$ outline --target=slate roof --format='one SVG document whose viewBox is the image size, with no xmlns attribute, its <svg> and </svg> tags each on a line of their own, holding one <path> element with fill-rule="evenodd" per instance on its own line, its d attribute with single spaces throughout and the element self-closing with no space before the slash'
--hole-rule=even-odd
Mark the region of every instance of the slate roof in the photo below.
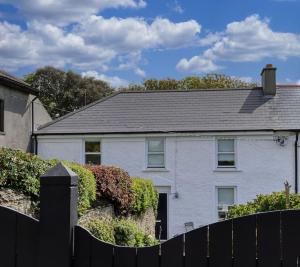
<svg viewBox="0 0 300 267">
<path fill-rule="evenodd" d="M 264 96 L 261 88 L 249 89 L 213 89 L 185 91 L 158 91 L 136 92 L 122 92 L 91 104 L 79 110 L 69 114 L 41 127 L 36 134 L 78 134 L 95 133 L 99 134 L 112 133 L 145 133 L 178 132 L 238 131 L 273 130 L 293 130 L 300 129 L 300 88 L 277 88 L 276 96 L 271 97 Z"/>
<path fill-rule="evenodd" d="M 35 95 L 39 92 L 38 91 L 32 88 L 29 84 L 25 82 L 21 79 L 6 72 L 2 70 L 0 70 L 0 84 L 7 85 L 5 86 L 11 87 L 17 90 L 27 93 Z"/>
</svg>

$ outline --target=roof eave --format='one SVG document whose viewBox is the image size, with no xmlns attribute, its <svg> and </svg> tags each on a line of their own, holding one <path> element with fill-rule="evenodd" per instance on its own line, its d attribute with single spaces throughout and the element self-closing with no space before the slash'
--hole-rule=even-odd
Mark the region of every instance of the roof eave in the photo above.
<svg viewBox="0 0 300 267">
<path fill-rule="evenodd" d="M 7 86 L 23 92 L 28 93 L 34 95 L 38 95 L 38 90 L 32 88 L 29 84 L 27 85 L 24 83 L 18 82 L 14 80 L 4 77 L 0 77 L 0 83 Z"/>
</svg>

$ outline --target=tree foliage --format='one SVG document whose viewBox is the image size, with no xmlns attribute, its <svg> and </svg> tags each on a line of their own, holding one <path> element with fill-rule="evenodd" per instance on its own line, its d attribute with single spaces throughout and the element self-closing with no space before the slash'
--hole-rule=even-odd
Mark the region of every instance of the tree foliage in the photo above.
<svg viewBox="0 0 300 267">
<path fill-rule="evenodd" d="M 268 195 L 259 194 L 254 200 L 247 203 L 248 204 L 237 205 L 230 209 L 228 216 L 230 218 L 234 218 L 238 217 L 252 214 L 260 212 L 289 209 L 300 209 L 300 195 L 296 194 L 289 194 L 289 201 L 287 201 L 287 196 L 285 192 L 274 192 Z M 289 207 L 288 204 L 286 204 L 289 203 Z"/>
<path fill-rule="evenodd" d="M 53 67 L 47 66 L 27 75 L 25 79 L 26 82 L 39 91 L 39 97 L 52 118 L 63 115 L 71 111 L 73 111 L 85 105 L 112 94 L 113 90 L 106 82 L 89 77 L 84 77 L 72 71 L 65 71 L 57 69 Z"/>
<path fill-rule="evenodd" d="M 127 87 L 120 89 L 127 91 L 138 91 L 161 90 L 192 90 L 199 89 L 222 88 L 252 88 L 257 87 L 257 83 L 250 83 L 243 81 L 240 79 L 220 74 L 210 74 L 203 76 L 189 76 L 183 79 L 179 80 L 169 78 L 158 80 L 160 79 L 150 79 L 146 80 L 140 85 L 130 85 Z"/>
</svg>

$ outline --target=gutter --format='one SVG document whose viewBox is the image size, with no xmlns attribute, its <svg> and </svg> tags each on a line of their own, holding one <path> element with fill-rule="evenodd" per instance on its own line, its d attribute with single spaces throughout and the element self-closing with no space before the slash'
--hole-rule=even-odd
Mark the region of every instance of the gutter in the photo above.
<svg viewBox="0 0 300 267">
<path fill-rule="evenodd" d="M 295 192 L 297 195 L 298 191 L 298 145 L 299 133 L 297 130 L 296 134 L 295 145 L 294 150 L 295 148 Z"/>
<path fill-rule="evenodd" d="M 31 152 L 35 154 L 36 156 L 37 154 L 37 137 L 34 133 L 35 129 L 34 131 L 34 120 L 35 122 L 34 115 L 34 102 L 38 97 L 36 96 L 32 99 L 31 104 Z"/>
</svg>

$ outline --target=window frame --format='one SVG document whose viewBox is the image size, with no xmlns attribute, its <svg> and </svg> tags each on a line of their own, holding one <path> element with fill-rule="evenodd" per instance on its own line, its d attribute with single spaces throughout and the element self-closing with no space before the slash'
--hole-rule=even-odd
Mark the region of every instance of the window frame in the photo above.
<svg viewBox="0 0 300 267">
<path fill-rule="evenodd" d="M 86 155 L 99 155 L 100 157 L 100 166 L 102 163 L 102 140 L 100 139 L 87 139 L 83 140 L 83 164 L 90 164 L 86 162 Z M 100 152 L 86 152 L 86 143 L 88 142 L 98 142 L 100 145 Z"/>
<path fill-rule="evenodd" d="M 4 133 L 5 129 L 5 122 L 4 124 L 5 116 L 4 99 L 0 99 L 0 132 Z"/>
<path fill-rule="evenodd" d="M 216 186 L 215 189 L 215 204 L 216 202 L 215 206 L 216 214 L 217 221 L 222 221 L 219 217 L 219 207 L 218 190 L 221 189 L 233 189 L 234 197 L 234 204 L 232 206 L 236 205 L 237 203 L 237 186 L 231 185 L 229 186 Z M 229 207 L 232 205 L 228 205 Z"/>
<path fill-rule="evenodd" d="M 237 142 L 235 137 L 218 137 L 217 139 L 216 137 L 215 148 L 215 153 L 216 161 L 215 159 L 216 165 L 216 169 L 237 169 Z M 234 150 L 233 152 L 219 152 L 218 142 L 221 140 L 233 140 Z M 219 165 L 219 154 L 233 154 L 234 156 L 234 165 L 229 166 L 225 166 Z"/>
<path fill-rule="evenodd" d="M 146 169 L 152 169 L 150 170 L 157 169 L 165 169 L 166 167 L 166 138 L 164 137 L 149 137 L 145 139 L 146 149 L 146 159 L 145 166 L 146 164 Z M 153 140 L 157 140 L 158 139 L 162 139 L 164 148 L 162 152 L 149 152 L 149 141 Z M 162 166 L 154 166 L 156 165 L 150 166 L 149 163 L 149 154 L 152 155 L 163 155 L 163 159 L 164 161 Z"/>
</svg>

